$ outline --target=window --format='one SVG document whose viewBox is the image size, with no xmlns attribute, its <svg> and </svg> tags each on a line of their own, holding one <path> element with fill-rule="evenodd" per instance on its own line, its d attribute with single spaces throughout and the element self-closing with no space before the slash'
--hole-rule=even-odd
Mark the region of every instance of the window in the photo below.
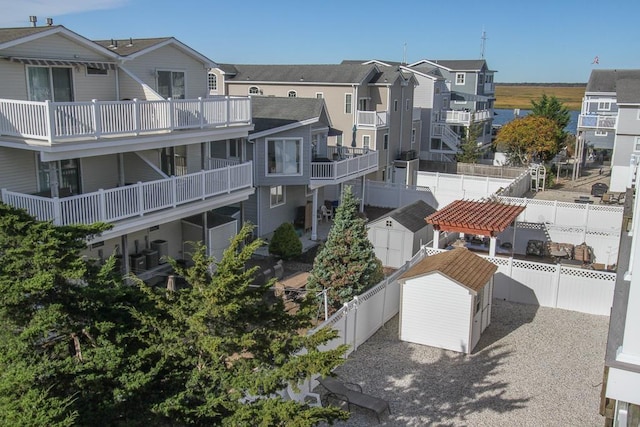
<svg viewBox="0 0 640 427">
<path fill-rule="evenodd" d="M 208 76 L 208 88 L 210 93 L 218 92 L 217 91 L 217 76 L 213 73 L 209 73 Z"/>
<path fill-rule="evenodd" d="M 438 138 L 432 138 L 431 141 L 431 149 L 434 150 L 441 150 L 441 140 Z"/>
<path fill-rule="evenodd" d="M 398 111 L 398 101 L 397 99 L 393 101 L 394 111 Z"/>
<path fill-rule="evenodd" d="M 259 88 L 255 86 L 253 86 L 248 89 L 248 94 L 250 95 L 259 94 Z"/>
<path fill-rule="evenodd" d="M 321 92 L 316 92 L 315 96 L 316 96 L 317 99 L 322 99 L 323 97 L 323 93 Z"/>
<path fill-rule="evenodd" d="M 598 136 L 603 137 L 608 135 L 608 133 L 607 131 L 597 130 L 594 132 L 595 136 Z"/>
<path fill-rule="evenodd" d="M 412 145 L 415 144 L 416 134 L 416 129 L 414 128 L 412 128 L 411 139 L 411 143 Z"/>
<path fill-rule="evenodd" d="M 343 136 L 344 135 L 340 134 L 336 136 L 336 143 L 339 147 L 340 146 L 343 144 Z"/>
<path fill-rule="evenodd" d="M 392 220 L 386 220 L 385 222 L 385 226 L 388 227 L 393 227 L 393 223 Z"/>
<path fill-rule="evenodd" d="M 352 112 L 352 94 L 348 93 L 346 93 L 345 96 L 345 110 L 344 108 L 345 114 L 351 114 Z"/>
<path fill-rule="evenodd" d="M 38 170 L 38 185 L 39 191 L 45 191 L 50 190 L 51 186 L 50 179 L 50 164 L 54 162 L 57 174 L 58 186 L 60 190 L 69 188 L 72 194 L 80 194 L 80 162 L 76 159 L 69 159 L 60 161 L 48 162 L 41 162 L 38 156 L 37 158 Z"/>
<path fill-rule="evenodd" d="M 88 66 L 86 66 L 86 74 L 89 75 L 108 75 L 108 70 L 105 68 L 96 68 Z"/>
<path fill-rule="evenodd" d="M 389 141 L 389 134 L 387 133 L 388 134 L 384 134 L 383 139 L 383 149 L 387 150 L 388 149 Z"/>
<path fill-rule="evenodd" d="M 301 152 L 302 144 L 300 139 L 275 139 L 271 140 L 267 140 L 267 155 L 268 165 L 267 174 L 290 175 L 298 175 L 302 173 L 301 156 Z"/>
<path fill-rule="evenodd" d="M 368 150 L 370 147 L 370 136 L 368 135 L 363 135 L 362 140 L 363 149 Z"/>
<path fill-rule="evenodd" d="M 280 185 L 278 186 L 274 186 L 270 187 L 270 206 L 271 208 L 279 206 L 285 204 L 285 200 L 284 187 Z"/>
<path fill-rule="evenodd" d="M 241 139 L 232 139 L 228 141 L 228 148 L 227 157 L 237 159 L 241 157 Z"/>
<path fill-rule="evenodd" d="M 50 100 L 56 102 L 73 102 L 73 92 L 71 68 L 55 67 L 36 67 L 28 66 L 27 71 L 29 101 L 41 101 Z"/>
<path fill-rule="evenodd" d="M 185 99 L 185 73 L 181 71 L 157 71 L 157 81 L 158 91 L 161 96 L 166 99 L 168 98 L 177 99 Z"/>
<path fill-rule="evenodd" d="M 600 101 L 602 102 L 598 102 L 598 110 L 601 111 L 609 111 L 611 108 L 611 102 L 607 101 Z"/>
<path fill-rule="evenodd" d="M 465 83 L 465 73 L 456 73 L 456 77 L 455 82 L 456 85 L 464 85 Z"/>
<path fill-rule="evenodd" d="M 483 85 L 485 81 L 485 79 L 484 81 L 485 77 L 484 74 L 479 74 L 478 77 L 478 83 L 479 85 Z"/>
<path fill-rule="evenodd" d="M 297 95 L 296 91 L 292 90 L 288 92 L 288 97 L 292 97 L 293 98 L 297 97 Z"/>
<path fill-rule="evenodd" d="M 408 111 L 410 110 L 411 101 L 410 99 L 406 99 L 405 102 L 405 110 Z"/>
<path fill-rule="evenodd" d="M 640 137 L 635 137 L 634 147 L 634 151 L 636 152 L 640 152 Z"/>
</svg>

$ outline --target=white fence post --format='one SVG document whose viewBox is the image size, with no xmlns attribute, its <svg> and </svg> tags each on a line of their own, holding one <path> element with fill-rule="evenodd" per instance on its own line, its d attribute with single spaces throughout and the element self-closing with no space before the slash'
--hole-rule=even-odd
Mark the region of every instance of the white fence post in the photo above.
<svg viewBox="0 0 640 427">
<path fill-rule="evenodd" d="M 138 204 L 139 212 L 139 216 L 143 216 L 144 214 L 144 196 L 143 191 L 142 182 L 139 181 L 137 184 Z"/>
<path fill-rule="evenodd" d="M 559 290 L 560 284 L 561 268 L 561 264 L 556 264 L 556 270 L 554 273 L 554 303 L 553 307 L 556 308 L 558 307 Z"/>
<path fill-rule="evenodd" d="M 206 189 L 206 174 L 204 170 L 201 170 L 201 175 L 202 189 L 202 193 L 201 200 L 205 200 L 207 194 Z"/>
<path fill-rule="evenodd" d="M 357 325 L 358 309 L 359 301 L 358 296 L 355 296 L 353 300 L 354 305 L 353 306 L 354 311 L 355 311 L 354 317 L 353 336 L 354 334 L 353 343 L 354 351 L 357 350 L 358 346 L 358 338 Z"/>
<path fill-rule="evenodd" d="M 53 203 L 53 216 L 54 214 L 53 223 L 56 225 L 64 225 L 62 224 L 62 220 L 61 207 L 60 200 L 57 196 L 52 199 Z"/>
<path fill-rule="evenodd" d="M 100 137 L 102 128 L 101 122 L 101 118 L 100 105 L 99 105 L 97 100 L 96 99 L 92 99 L 91 101 L 93 117 L 95 129 L 95 138 L 97 139 Z"/>
<path fill-rule="evenodd" d="M 99 208 L 100 212 L 100 219 L 103 221 L 107 221 L 106 204 L 105 193 L 103 189 L 99 189 L 98 191 L 99 195 L 99 204 L 100 204 Z"/>
<path fill-rule="evenodd" d="M 139 101 L 137 98 L 133 98 L 134 114 L 134 125 L 135 135 L 139 135 L 141 128 L 141 117 Z"/>
<path fill-rule="evenodd" d="M 48 142 L 51 144 L 55 138 L 55 113 L 53 105 L 50 100 L 45 100 L 46 120 L 46 125 L 48 136 Z"/>
</svg>

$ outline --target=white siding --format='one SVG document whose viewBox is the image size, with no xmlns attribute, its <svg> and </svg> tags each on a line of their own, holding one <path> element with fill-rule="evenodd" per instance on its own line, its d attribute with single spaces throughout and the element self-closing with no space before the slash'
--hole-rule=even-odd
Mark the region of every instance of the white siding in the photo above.
<svg viewBox="0 0 640 427">
<path fill-rule="evenodd" d="M 101 54 L 96 50 L 91 49 L 72 40 L 60 34 L 55 34 L 35 40 L 10 47 L 10 48 L 2 50 L 2 56 L 9 56 L 33 57 L 48 58 L 57 58 L 100 61 L 108 61 L 112 60 Z"/>
<path fill-rule="evenodd" d="M 37 184 L 36 155 L 34 152 L 0 147 L 0 188 L 23 193 L 34 193 L 38 191 Z"/>
<path fill-rule="evenodd" d="M 386 217 L 371 224 L 368 230 L 368 239 L 372 242 L 376 256 L 382 261 L 383 266 L 398 268 L 411 258 L 412 254 L 413 233 L 397 222 L 389 217 Z M 386 227 L 387 221 L 391 221 L 392 227 Z"/>
<path fill-rule="evenodd" d="M 438 273 L 409 279 L 402 285 L 401 322 L 400 340 L 462 352 L 468 352 L 470 328 L 470 313 L 473 297 L 467 289 Z"/>
<path fill-rule="evenodd" d="M 0 84 L 0 98 L 23 100 L 28 100 L 25 65 L 2 60 L 0 63 L 0 76 L 2 76 L 2 84 Z M 0 54 L 4 54 L 1 51 Z"/>
</svg>

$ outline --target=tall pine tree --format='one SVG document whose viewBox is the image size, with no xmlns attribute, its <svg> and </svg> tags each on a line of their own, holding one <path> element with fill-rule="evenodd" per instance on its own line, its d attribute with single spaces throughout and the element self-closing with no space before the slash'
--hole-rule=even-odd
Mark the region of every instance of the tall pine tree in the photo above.
<svg viewBox="0 0 640 427">
<path fill-rule="evenodd" d="M 327 239 L 314 261 L 313 267 L 307 285 L 307 289 L 318 293 L 326 289 L 329 305 L 336 309 L 379 282 L 383 279 L 383 271 L 381 261 L 377 258 L 372 244 L 368 238 L 365 220 L 358 216 L 357 201 L 353 195 L 349 185 L 344 190 L 341 202 L 336 211 L 335 218 Z"/>
</svg>

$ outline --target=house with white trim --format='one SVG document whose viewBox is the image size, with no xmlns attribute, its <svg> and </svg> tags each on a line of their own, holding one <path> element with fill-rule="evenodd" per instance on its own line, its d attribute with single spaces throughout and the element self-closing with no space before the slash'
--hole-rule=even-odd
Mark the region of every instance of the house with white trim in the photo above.
<svg viewBox="0 0 640 427">
<path fill-rule="evenodd" d="M 109 223 L 113 228 L 90 240 L 86 256 L 101 260 L 118 253 L 123 274 L 132 271 L 148 277 L 167 266 L 161 265 L 163 256 L 184 259 L 188 246 L 183 232 L 185 218 L 201 216 L 206 228 L 207 212 L 230 207 L 241 216 L 242 205 L 254 192 L 251 162 L 239 151 L 253 126 L 251 120 L 251 99 L 246 96 L 209 96 L 208 72 L 216 63 L 172 37 L 163 38 L 92 41 L 62 26 L 49 26 L 0 29 L 0 155 L 0 187 L 3 202 L 26 210 L 39 219 L 62 225 L 101 222 Z M 208 234 L 202 231 L 202 240 L 210 246 Z"/>
</svg>

